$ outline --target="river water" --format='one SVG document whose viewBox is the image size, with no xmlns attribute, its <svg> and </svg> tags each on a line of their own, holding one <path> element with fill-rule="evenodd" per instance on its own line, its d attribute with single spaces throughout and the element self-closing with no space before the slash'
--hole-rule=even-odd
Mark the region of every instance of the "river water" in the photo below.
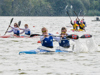
<svg viewBox="0 0 100 75">
<path fill-rule="evenodd" d="M 63 53 L 45 54 L 36 54 L 28 55 L 22 54 L 24 55 L 19 55 L 19 51 L 32 50 L 42 45 L 41 44 L 36 42 L 39 41 L 39 37 L 31 38 L 0 38 L 0 75 L 8 75 L 6 74 L 13 75 L 100 75 L 100 37 L 100 22 L 92 22 L 91 20 L 95 19 L 93 18 L 95 17 L 88 17 L 90 16 L 84 17 L 84 18 L 87 24 L 86 31 L 87 32 L 73 32 L 71 31 L 72 27 L 70 24 L 70 20 L 69 17 L 19 17 L 21 16 L 17 17 L 13 16 L 9 17 L 5 16 L 7 17 L 0 17 L 0 35 L 4 35 L 5 32 L 10 22 L 11 18 L 15 18 L 14 19 L 11 25 L 13 26 L 14 23 L 20 21 L 21 19 L 21 24 L 20 28 L 24 28 L 24 24 L 29 24 L 29 28 L 31 29 L 32 33 L 37 33 L 41 34 L 41 29 L 42 27 L 46 27 L 48 30 L 48 32 L 50 32 L 54 34 L 59 33 L 60 33 L 61 26 L 62 27 L 67 27 L 68 33 L 71 34 L 76 34 L 80 36 L 84 34 L 90 34 L 94 37 L 90 38 L 88 38 L 76 40 L 75 41 L 77 47 L 75 52 L 73 53 Z M 54 42 L 54 49 L 58 46 L 58 42 Z M 71 17 L 73 21 L 76 17 Z M 13 34 L 11 33 L 7 33 L 6 35 Z M 79 18 L 82 19 L 82 17 Z"/>
</svg>

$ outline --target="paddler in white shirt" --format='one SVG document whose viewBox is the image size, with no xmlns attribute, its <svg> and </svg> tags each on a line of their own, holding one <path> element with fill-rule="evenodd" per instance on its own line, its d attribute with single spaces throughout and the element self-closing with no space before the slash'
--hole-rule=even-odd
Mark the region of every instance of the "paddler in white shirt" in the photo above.
<svg viewBox="0 0 100 75">
<path fill-rule="evenodd" d="M 55 36 L 52 34 L 48 33 L 48 31 L 44 26 L 42 29 L 42 35 L 44 36 L 40 36 L 40 40 L 42 45 L 43 46 L 51 48 L 53 48 L 53 39 L 54 39 L 60 44 L 58 45 L 65 48 L 69 48 L 70 46 L 69 40 L 65 37 L 69 35 L 69 34 L 65 33 L 67 32 L 67 29 L 64 27 L 62 27 L 60 36 Z"/>
<path fill-rule="evenodd" d="M 28 24 L 25 24 L 24 27 L 26 28 L 20 28 L 20 30 L 24 30 L 19 34 L 21 34 L 25 32 L 26 35 L 30 35 L 31 33 L 30 29 L 28 28 Z"/>
<path fill-rule="evenodd" d="M 42 46 L 50 48 L 53 48 L 53 38 L 52 34 L 48 33 L 48 30 L 44 27 L 41 29 L 42 33 L 43 36 L 40 36 L 40 39 Z"/>
<path fill-rule="evenodd" d="M 61 29 L 61 33 L 60 36 L 62 37 L 54 37 L 59 44 L 59 46 L 66 48 L 69 48 L 70 46 L 69 40 L 65 37 L 69 35 L 67 32 L 66 34 L 67 30 L 65 27 L 62 27 Z"/>
<path fill-rule="evenodd" d="M 7 33 L 13 32 L 14 34 L 14 36 L 20 36 L 20 32 L 19 27 L 17 23 L 14 23 L 14 27 L 10 26 L 8 26 L 12 28 L 12 30 L 10 31 L 8 31 L 5 33 L 9 32 Z"/>
</svg>

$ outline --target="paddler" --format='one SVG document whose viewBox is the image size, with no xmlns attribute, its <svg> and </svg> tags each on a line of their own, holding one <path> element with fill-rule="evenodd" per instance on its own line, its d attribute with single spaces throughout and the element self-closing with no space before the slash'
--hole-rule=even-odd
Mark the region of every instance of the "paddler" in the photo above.
<svg viewBox="0 0 100 75">
<path fill-rule="evenodd" d="M 67 32 L 66 34 L 67 30 L 65 27 L 62 27 L 60 36 L 55 36 L 52 34 L 47 32 L 49 31 L 44 27 L 43 27 L 41 31 L 42 31 L 42 35 L 44 36 L 40 36 L 40 40 L 43 47 L 44 46 L 49 48 L 53 48 L 53 39 L 54 39 L 60 44 L 58 45 L 65 48 L 69 48 L 70 46 L 69 40 L 65 37 L 69 35 Z"/>
<path fill-rule="evenodd" d="M 68 39 L 65 37 L 69 35 L 67 32 L 67 28 L 63 27 L 61 29 L 61 33 L 60 36 L 62 37 L 55 37 L 57 42 L 60 44 L 58 45 L 65 48 L 69 48 L 70 47 L 70 43 Z"/>
<path fill-rule="evenodd" d="M 50 36 L 53 34 L 48 33 L 48 32 L 47 28 L 44 27 L 41 29 L 42 33 L 43 36 L 40 36 L 40 40 L 43 47 L 44 46 L 49 48 L 53 48 L 53 36 Z"/>
<path fill-rule="evenodd" d="M 82 19 L 83 23 L 85 26 L 86 27 L 87 27 L 86 22 L 85 23 L 84 19 Z"/>
<path fill-rule="evenodd" d="M 31 33 L 30 29 L 29 28 L 28 24 L 25 24 L 24 27 L 26 28 L 20 28 L 20 30 L 24 30 L 19 34 L 21 34 L 25 32 L 26 35 L 30 35 Z"/>
<path fill-rule="evenodd" d="M 78 30 L 78 23 L 77 25 L 75 20 L 73 24 L 71 19 L 71 23 L 72 25 L 74 30 Z"/>
<path fill-rule="evenodd" d="M 85 30 L 85 24 L 84 26 L 83 21 L 81 21 L 79 25 L 79 27 L 81 30 Z"/>
<path fill-rule="evenodd" d="M 14 23 L 14 27 L 10 26 L 8 26 L 12 28 L 12 30 L 10 31 L 8 31 L 5 33 L 9 32 L 7 33 L 13 32 L 14 34 L 14 36 L 20 36 L 20 32 L 19 27 L 17 23 Z"/>
</svg>

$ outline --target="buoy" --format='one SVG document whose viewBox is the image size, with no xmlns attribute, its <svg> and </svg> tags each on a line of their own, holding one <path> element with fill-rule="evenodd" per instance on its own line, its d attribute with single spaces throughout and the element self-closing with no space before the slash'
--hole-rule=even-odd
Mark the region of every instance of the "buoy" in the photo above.
<svg viewBox="0 0 100 75">
<path fill-rule="evenodd" d="M 41 41 L 36 42 L 39 43 L 41 43 Z"/>
<path fill-rule="evenodd" d="M 34 25 L 33 27 L 35 27 Z"/>
<path fill-rule="evenodd" d="M 56 34 L 59 34 L 57 31 Z"/>
</svg>

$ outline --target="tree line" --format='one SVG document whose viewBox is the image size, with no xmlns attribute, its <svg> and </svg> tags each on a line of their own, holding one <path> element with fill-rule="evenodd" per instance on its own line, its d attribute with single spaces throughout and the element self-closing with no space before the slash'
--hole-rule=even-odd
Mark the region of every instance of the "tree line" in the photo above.
<svg viewBox="0 0 100 75">
<path fill-rule="evenodd" d="M 68 11 L 71 16 L 75 16 L 74 12 L 72 11 L 74 11 L 78 14 L 81 10 L 80 16 L 84 15 L 87 16 L 96 16 L 100 15 L 100 4 L 99 6 L 100 0 L 0 0 L 0 16 L 65 16 L 67 15 L 66 11 Z"/>
</svg>

